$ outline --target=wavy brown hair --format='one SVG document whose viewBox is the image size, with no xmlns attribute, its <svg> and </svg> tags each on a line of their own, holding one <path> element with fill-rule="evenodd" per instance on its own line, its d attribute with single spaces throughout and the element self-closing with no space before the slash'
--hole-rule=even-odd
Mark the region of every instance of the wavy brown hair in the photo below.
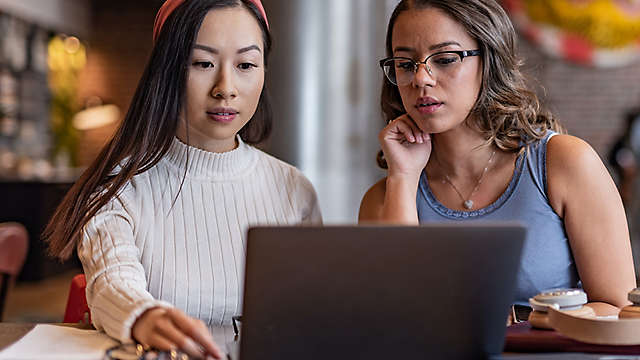
<svg viewBox="0 0 640 360">
<path fill-rule="evenodd" d="M 386 38 L 386 50 L 388 58 L 392 56 L 392 38 L 394 26 L 399 15 L 404 12 L 416 9 L 437 8 L 443 11 L 464 26 L 469 35 L 476 40 L 482 53 L 483 75 L 481 90 L 477 100 L 467 119 L 467 125 L 481 132 L 489 144 L 495 144 L 499 149 L 509 152 L 519 152 L 524 145 L 540 140 L 548 129 L 561 133 L 566 131 L 549 111 L 543 108 L 535 92 L 530 89 L 526 82 L 526 78 L 520 70 L 523 62 L 516 56 L 517 37 L 513 25 L 503 8 L 494 0 L 402 0 L 395 8 L 389 21 Z M 384 77 L 381 96 L 381 106 L 385 121 L 390 121 L 406 113 L 398 88 Z M 380 151 L 377 162 L 381 167 L 386 168 L 386 164 Z"/>
<path fill-rule="evenodd" d="M 158 37 L 124 120 L 113 137 L 101 151 L 97 157 L 71 188 L 62 201 L 44 231 L 43 238 L 48 244 L 49 254 L 64 260 L 69 258 L 78 244 L 83 227 L 96 213 L 114 197 L 133 176 L 143 173 L 157 164 L 168 151 L 175 136 L 184 100 L 188 67 L 196 37 L 203 21 L 209 11 L 219 9 L 244 6 L 257 20 L 263 33 L 265 68 L 271 47 L 271 37 L 265 20 L 256 6 L 250 0 L 189 0 L 181 4 L 167 19 Z M 239 132 L 240 137 L 248 144 L 260 143 L 268 137 L 272 124 L 272 111 L 264 85 L 255 114 Z"/>
</svg>

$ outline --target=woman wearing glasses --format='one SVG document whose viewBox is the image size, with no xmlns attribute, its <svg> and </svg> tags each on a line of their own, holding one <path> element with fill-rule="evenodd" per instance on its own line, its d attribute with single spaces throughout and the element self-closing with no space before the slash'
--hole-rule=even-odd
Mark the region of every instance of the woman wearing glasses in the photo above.
<svg viewBox="0 0 640 360">
<path fill-rule="evenodd" d="M 258 224 L 319 223 L 321 219 L 315 193 L 309 181 L 296 169 L 250 146 L 265 140 L 271 128 L 271 114 L 264 84 L 265 71 L 271 43 L 266 16 L 259 0 L 167 0 L 157 15 L 154 32 L 154 48 L 127 115 L 114 137 L 66 196 L 45 232 L 53 255 L 67 259 L 76 248 L 83 265 L 87 280 L 86 292 L 94 326 L 125 343 L 131 340 L 162 350 L 179 348 L 196 357 L 221 356 L 205 325 L 231 324 L 231 317 L 240 313 L 247 226 Z"/>
<path fill-rule="evenodd" d="M 520 221 L 529 227 L 518 280 L 516 304 L 527 305 L 529 298 L 546 289 L 582 286 L 588 295 L 591 307 L 599 314 L 616 314 L 618 308 L 627 304 L 626 294 L 636 286 L 626 218 L 620 197 L 607 171 L 593 149 L 582 140 L 563 134 L 562 128 L 551 114 L 543 110 L 535 94 L 527 88 L 516 53 L 516 34 L 502 7 L 495 0 L 402 0 L 396 8 L 389 23 L 386 45 L 388 58 L 380 61 L 385 75 L 381 103 L 388 125 L 378 134 L 382 149 L 379 163 L 389 171 L 387 177 L 373 186 L 362 199 L 359 218 L 361 222 L 381 222 L 411 225 L 430 222 L 503 221 Z"/>
</svg>

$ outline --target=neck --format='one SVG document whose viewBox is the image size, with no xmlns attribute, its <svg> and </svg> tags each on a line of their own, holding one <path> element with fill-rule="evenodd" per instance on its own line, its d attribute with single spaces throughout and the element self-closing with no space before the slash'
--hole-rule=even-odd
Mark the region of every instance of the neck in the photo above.
<svg viewBox="0 0 640 360">
<path fill-rule="evenodd" d="M 443 172 L 454 178 L 460 177 L 475 178 L 483 170 L 492 154 L 497 149 L 492 145 L 487 146 L 486 141 L 479 133 L 464 126 L 465 127 L 443 133 L 432 135 L 432 143 L 433 145 L 431 158 L 435 161 L 429 161 L 428 168 L 428 172 L 432 174 Z M 442 171 L 437 171 L 439 166 Z"/>
<path fill-rule="evenodd" d="M 213 153 L 223 153 L 231 151 L 238 147 L 238 143 L 235 135 L 232 137 L 225 139 L 213 139 L 198 133 L 198 132 L 191 129 L 187 140 L 186 132 L 182 131 L 177 131 L 176 137 L 183 143 L 196 148 Z"/>
</svg>

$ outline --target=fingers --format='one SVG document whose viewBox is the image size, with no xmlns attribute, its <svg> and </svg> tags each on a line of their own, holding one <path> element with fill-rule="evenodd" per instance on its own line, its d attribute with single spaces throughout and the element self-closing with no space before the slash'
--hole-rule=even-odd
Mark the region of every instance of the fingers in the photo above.
<svg viewBox="0 0 640 360">
<path fill-rule="evenodd" d="M 223 359 L 223 354 L 214 342 L 208 329 L 203 322 L 189 317 L 181 311 L 176 309 L 168 309 L 157 307 L 148 310 L 139 317 L 134 324 L 132 330 L 132 336 L 139 342 L 143 344 L 163 351 L 180 349 L 193 358 L 208 358 Z"/>
<path fill-rule="evenodd" d="M 170 309 L 166 312 L 178 330 L 183 333 L 195 342 L 199 346 L 203 349 L 205 353 L 212 355 L 215 359 L 223 359 L 223 353 L 215 343 L 207 327 L 202 321 L 195 319 L 189 317 L 181 311 L 177 309 Z"/>
<path fill-rule="evenodd" d="M 165 351 L 175 350 L 178 346 L 172 341 L 158 333 L 152 333 L 145 344 L 146 345 L 156 350 Z"/>
<path fill-rule="evenodd" d="M 387 126 L 388 130 L 387 133 L 391 135 L 394 140 L 411 143 L 424 143 L 429 140 L 429 135 L 423 132 L 419 128 L 409 116 L 405 114 L 395 119 Z"/>
<path fill-rule="evenodd" d="M 190 357 L 199 358 L 204 358 L 205 354 L 203 348 L 182 332 L 177 328 L 170 318 L 166 317 L 161 319 L 156 323 L 156 327 L 154 332 L 159 338 L 166 339 L 172 346 L 169 348 L 161 348 L 156 345 L 156 347 L 162 350 L 169 350 L 178 348 L 189 355 Z"/>
<path fill-rule="evenodd" d="M 423 143 L 424 141 L 423 137 L 423 133 L 419 128 L 415 122 L 409 116 L 405 114 L 405 115 L 401 116 L 401 121 L 408 126 L 411 130 L 414 137 L 414 141 L 411 142 Z"/>
</svg>

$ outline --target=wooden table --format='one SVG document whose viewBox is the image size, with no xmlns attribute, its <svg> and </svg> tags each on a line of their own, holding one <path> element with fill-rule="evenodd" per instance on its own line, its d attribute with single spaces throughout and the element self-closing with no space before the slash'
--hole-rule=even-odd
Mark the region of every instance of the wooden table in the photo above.
<svg viewBox="0 0 640 360">
<path fill-rule="evenodd" d="M 30 323 L 0 323 L 0 351 L 18 341 L 38 324 Z M 221 348 L 225 349 L 227 343 L 234 341 L 234 335 L 232 326 L 227 326 L 217 327 L 211 327 L 210 330 L 216 341 Z M 67 326 L 79 329 L 94 330 L 93 325 L 79 324 L 58 323 L 49 325 Z"/>
<path fill-rule="evenodd" d="M 5 348 L 18 341 L 37 325 L 33 323 L 0 323 L 0 350 Z M 93 330 L 94 329 L 92 325 L 82 324 L 70 324 L 61 323 L 57 324 L 51 324 L 55 325 L 73 327 L 79 329 Z"/>
<path fill-rule="evenodd" d="M 34 324 L 0 323 L 0 351 L 17 341 L 25 335 L 38 324 Z M 599 355 L 590 354 L 570 353 L 557 354 L 547 353 L 528 354 L 510 353 L 505 353 L 503 358 L 517 360 L 521 359 L 532 360 L 545 360 L 560 359 L 564 360 L 583 359 L 600 359 Z M 226 326 L 222 327 L 214 327 L 210 328 L 215 340 L 224 351 L 228 344 L 234 340 L 234 334 L 231 326 Z M 91 325 L 77 324 L 54 324 L 52 325 L 68 326 L 80 329 L 93 329 Z"/>
<path fill-rule="evenodd" d="M 0 323 L 0 350 L 5 348 L 17 341 L 29 332 L 36 324 L 22 324 L 4 323 Z"/>
</svg>

